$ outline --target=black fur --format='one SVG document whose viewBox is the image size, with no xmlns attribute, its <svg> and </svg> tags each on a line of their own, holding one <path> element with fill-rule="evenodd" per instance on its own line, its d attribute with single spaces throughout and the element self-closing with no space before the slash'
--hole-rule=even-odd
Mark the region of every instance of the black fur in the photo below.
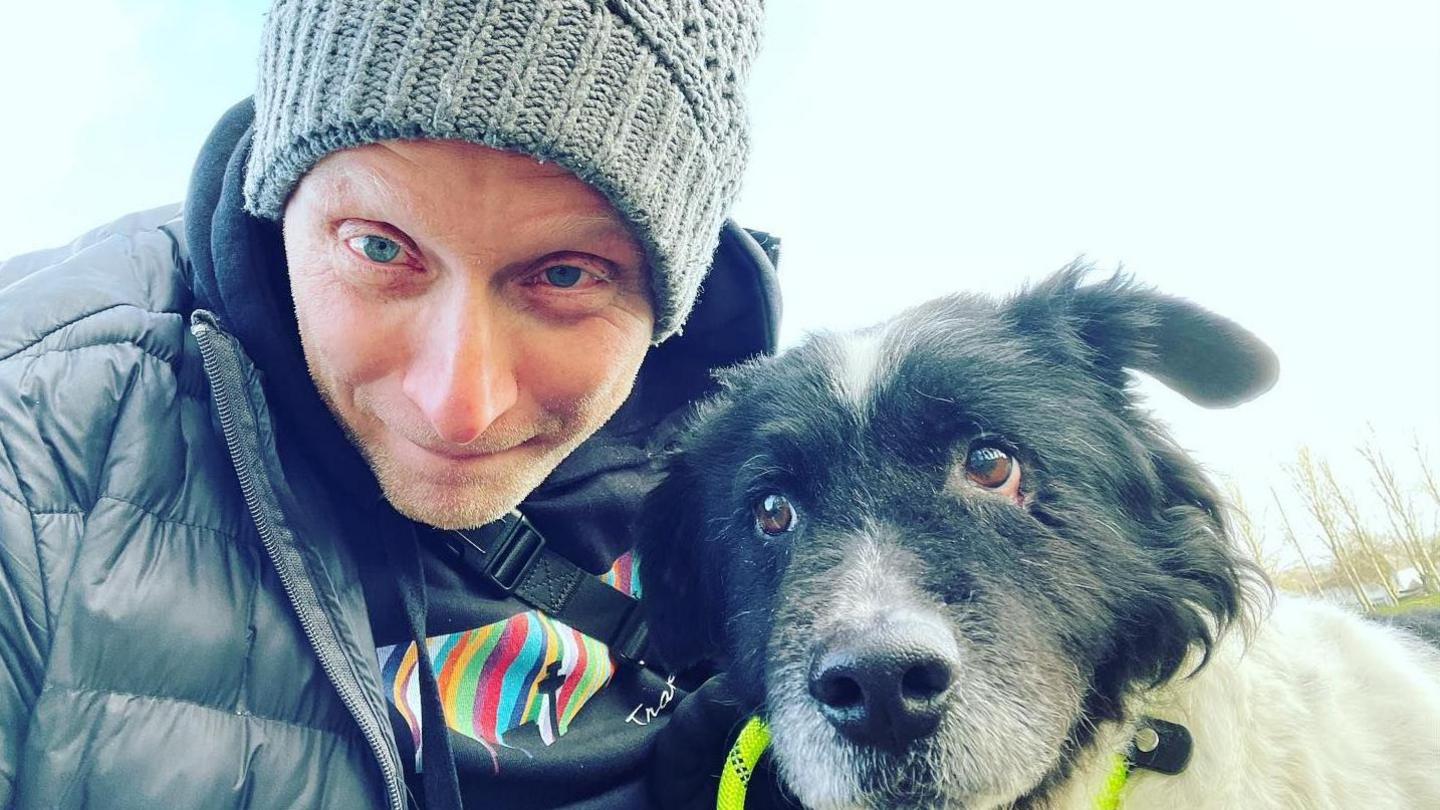
<svg viewBox="0 0 1440 810">
<path fill-rule="evenodd" d="M 884 363 L 863 403 L 850 402 L 837 387 L 845 338 L 821 335 L 780 357 L 752 362 L 725 373 L 722 393 L 701 408 L 647 504 L 640 534 L 641 567 L 653 636 L 667 659 L 678 666 L 707 658 L 721 661 L 745 696 L 757 705 L 777 700 L 777 678 L 793 677 L 811 641 L 853 597 L 837 589 L 862 542 L 883 550 L 900 594 L 951 623 L 976 683 L 955 688 L 991 689 L 1021 705 L 1038 695 L 1074 691 L 1074 706 L 1057 698 L 1052 711 L 1067 716 L 1052 761 L 1018 779 L 1033 796 L 1063 772 L 1096 721 L 1117 717 L 1127 694 L 1176 676 L 1191 649 L 1208 650 L 1216 634 L 1240 616 L 1248 567 L 1232 552 L 1219 496 L 1200 471 L 1131 396 L 1129 369 L 1145 370 L 1202 405 L 1229 406 L 1259 394 L 1275 381 L 1275 357 L 1237 325 L 1185 302 L 1146 290 L 1121 275 L 1084 287 L 1085 267 L 1074 265 L 1004 302 L 959 295 L 922 305 L 882 327 Z M 1012 448 L 1022 467 L 1023 505 L 945 483 L 969 446 L 981 437 Z M 798 528 L 776 539 L 757 532 L 753 506 L 772 491 L 785 494 L 800 511 Z M 976 772 L 962 778 L 1007 784 L 1003 757 L 972 751 Z M 921 746 L 908 761 L 877 761 L 876 768 L 920 768 L 924 757 L 960 755 Z M 893 807 L 935 801 L 935 797 L 894 795 Z M 882 774 L 861 776 L 866 791 L 884 782 Z M 958 713 L 950 720 L 977 736 Z"/>
</svg>

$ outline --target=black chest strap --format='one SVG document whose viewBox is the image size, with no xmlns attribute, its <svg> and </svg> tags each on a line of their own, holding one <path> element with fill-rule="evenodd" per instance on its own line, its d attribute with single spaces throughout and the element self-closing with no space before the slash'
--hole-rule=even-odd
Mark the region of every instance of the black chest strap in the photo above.
<svg viewBox="0 0 1440 810">
<path fill-rule="evenodd" d="M 604 643 L 621 663 L 644 665 L 649 633 L 636 599 L 614 588 L 551 549 L 542 534 L 521 515 L 513 513 L 481 529 L 468 532 L 452 531 L 439 533 L 464 567 L 493 589 L 516 598 L 580 632 Z"/>
</svg>

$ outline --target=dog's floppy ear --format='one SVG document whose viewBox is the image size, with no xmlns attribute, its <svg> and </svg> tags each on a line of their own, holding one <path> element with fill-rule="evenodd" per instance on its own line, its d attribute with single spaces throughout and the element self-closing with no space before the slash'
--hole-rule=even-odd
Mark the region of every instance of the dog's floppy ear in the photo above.
<svg viewBox="0 0 1440 810">
<path fill-rule="evenodd" d="M 642 600 L 652 641 L 664 664 L 674 672 L 719 655 L 721 619 L 716 578 L 720 573 L 705 555 L 698 473 L 682 452 L 668 457 L 664 479 L 647 496 L 637 523 L 638 570 L 642 585 Z"/>
<path fill-rule="evenodd" d="M 1094 364 L 1096 371 L 1116 385 L 1124 386 L 1126 368 L 1146 372 L 1195 403 L 1210 408 L 1233 407 L 1269 391 L 1278 377 L 1278 361 L 1272 350 L 1257 337 L 1234 322 L 1187 301 L 1155 292 L 1118 273 L 1097 284 L 1079 286 L 1090 267 L 1075 262 L 1011 301 L 1011 309 L 1022 329 L 1043 334 L 1060 328 L 1062 343 L 1073 336 L 1082 344 L 1075 353 Z"/>
</svg>

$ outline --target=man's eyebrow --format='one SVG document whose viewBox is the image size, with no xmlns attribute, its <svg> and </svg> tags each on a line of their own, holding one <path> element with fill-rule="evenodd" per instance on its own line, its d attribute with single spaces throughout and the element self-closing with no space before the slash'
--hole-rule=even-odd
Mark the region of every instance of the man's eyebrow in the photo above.
<svg viewBox="0 0 1440 810">
<path fill-rule="evenodd" d="M 331 197 L 353 202 L 360 201 L 367 206 L 373 204 L 381 210 L 404 211 L 410 219 L 409 226 L 416 226 L 424 230 L 434 231 L 442 229 L 408 191 L 404 183 L 391 180 L 382 172 L 366 167 L 356 167 L 342 171 L 332 170 L 321 176 L 321 193 Z M 393 227 L 400 227 L 400 223 L 392 223 Z"/>
<path fill-rule="evenodd" d="M 386 180 L 382 174 L 363 168 L 352 168 L 345 171 L 325 170 L 317 172 L 322 183 L 324 193 L 345 196 L 378 196 L 385 202 L 400 206 L 409 207 L 407 198 L 400 188 Z"/>
<path fill-rule="evenodd" d="M 618 242 L 636 249 L 643 257 L 647 251 L 628 224 L 616 213 L 592 209 L 586 213 L 558 211 L 539 220 L 535 227 L 546 239 L 559 243 Z M 404 184 L 391 181 L 383 173 L 363 167 L 315 172 L 323 194 L 343 197 L 376 200 L 382 205 L 404 209 L 423 222 L 427 219 L 404 188 Z"/>
<path fill-rule="evenodd" d="M 618 216 L 601 214 L 559 216 L 546 226 L 547 235 L 559 241 L 617 240 L 632 245 L 643 252 L 644 248 L 632 231 Z"/>
</svg>

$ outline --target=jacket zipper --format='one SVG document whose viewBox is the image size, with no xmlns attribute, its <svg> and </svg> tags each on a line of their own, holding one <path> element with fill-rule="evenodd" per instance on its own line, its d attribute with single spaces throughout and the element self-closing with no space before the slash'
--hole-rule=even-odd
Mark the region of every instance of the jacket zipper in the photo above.
<svg viewBox="0 0 1440 810">
<path fill-rule="evenodd" d="M 236 420 L 244 418 L 232 408 L 231 397 L 237 394 L 248 404 L 234 348 L 225 344 L 231 339 L 221 330 L 213 313 L 197 309 L 192 318 L 191 330 L 197 340 L 216 411 L 246 505 L 284 590 L 323 669 L 352 717 L 356 720 L 382 771 L 391 810 L 406 810 L 403 785 L 375 715 L 369 709 L 358 681 L 345 670 L 344 654 L 324 611 L 318 602 L 298 551 L 275 527 L 273 495 L 263 501 L 260 487 L 266 484 L 254 443 L 254 431 L 241 431 Z"/>
</svg>

